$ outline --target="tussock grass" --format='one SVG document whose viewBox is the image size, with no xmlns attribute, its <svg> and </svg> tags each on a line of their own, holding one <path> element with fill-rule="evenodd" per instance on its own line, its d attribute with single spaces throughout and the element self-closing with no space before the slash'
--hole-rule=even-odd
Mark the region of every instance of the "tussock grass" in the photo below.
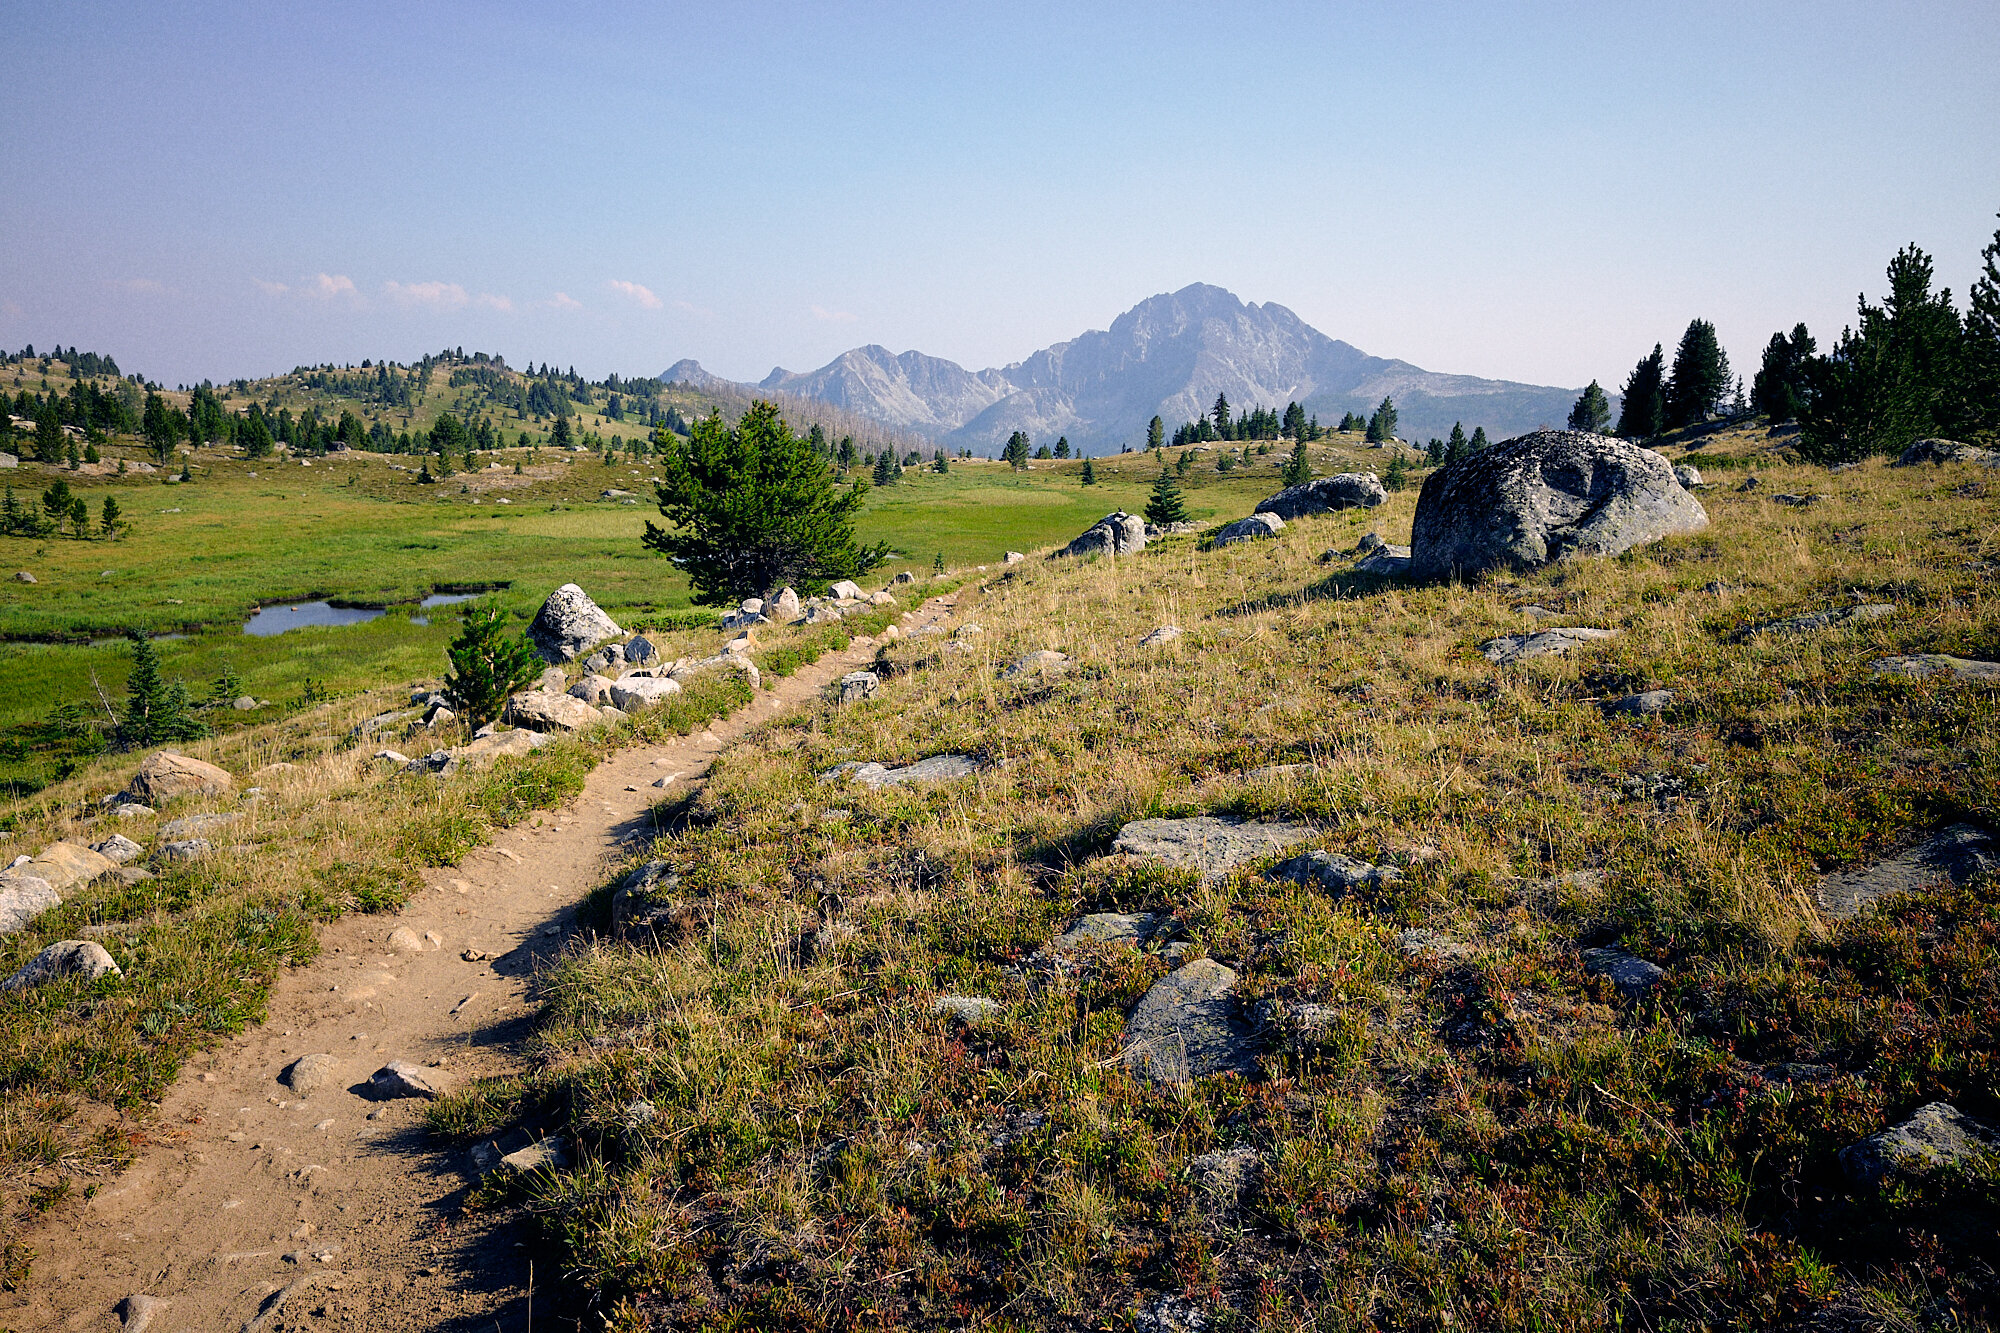
<svg viewBox="0 0 2000 1333">
<path fill-rule="evenodd" d="M 881 699 L 844 709 L 828 704 L 736 748 L 652 850 L 679 872 L 677 925 L 654 940 L 581 944 L 546 972 L 534 1074 L 484 1098 L 579 1144 L 579 1169 L 515 1187 L 579 1282 L 629 1327 L 1101 1326 L 1168 1295 L 1193 1301 L 1214 1327 L 1701 1327 L 1994 1318 L 1994 1181 L 1970 1180 L 1878 1197 L 1853 1192 L 1835 1164 L 1838 1149 L 1934 1098 L 1995 1117 L 1993 941 L 2000 884 L 1899 900 L 1852 924 L 1821 918 L 1816 881 L 1958 818 L 2000 827 L 2000 701 L 1989 688 L 1873 677 L 1865 663 L 1889 651 L 2000 657 L 1991 502 L 1973 472 L 1795 469 L 1741 434 L 1701 442 L 1765 479 L 1763 492 L 1706 491 L 1713 528 L 1620 558 L 1451 585 L 1411 586 L 1340 573 L 1362 532 L 1404 540 L 1415 500 L 1294 523 L 1277 540 L 1203 552 L 1181 537 L 1131 559 L 1017 565 L 963 596 L 984 633 L 898 642 Z M 1125 1013 L 1170 966 L 1157 950 L 1082 949 L 1075 971 L 1053 973 L 1032 959 L 1079 912 L 1168 910 L 1191 949 L 1237 968 L 1242 1001 L 1272 1019 L 1257 1077 L 1218 1076 L 1183 1091 L 1135 1082 L 1118 1058 Z M 1103 856 L 1129 819 L 1191 812 L 1303 821 L 1323 847 L 1403 869 L 1399 883 L 1339 897 L 1244 871 L 1213 884 Z M 975 779 L 916 790 L 821 784 L 818 774 L 844 760 L 908 761 L 971 752 L 987 765 Z M 1620 637 L 1575 656 L 1495 669 L 1475 645 L 1541 623 L 1616 627 Z M 1858 599 L 1896 603 L 1893 618 L 1815 635 L 1738 637 L 1744 626 Z M 1584 973 L 1580 950 L 1611 942 L 1662 964 L 1666 983 L 1637 1002 Z M 1261 1167 L 1233 1205 L 1203 1186 L 1194 1159 L 1234 1145 L 1256 1149 Z M 999 1020 L 965 1032 L 929 1011 L 940 992 L 1001 1000 Z M 1407 956 L 1398 934 L 1418 925 L 1467 946 L 1462 962 Z M 1606 715 L 1601 701 L 1662 686 L 1678 698 L 1653 719 Z M 999 668 L 1044 647 L 1070 654 L 1064 673 L 1004 678 Z M 1309 1042 L 1282 1035 L 1304 1003 L 1332 1012 Z M 1135 643 L 1166 622 L 1187 632 L 1157 652 Z M 1773 506 L 1770 491 L 1822 494 L 1808 509 Z M 1790 1061 L 1831 1071 L 1788 1081 L 1769 1071 Z"/>
</svg>

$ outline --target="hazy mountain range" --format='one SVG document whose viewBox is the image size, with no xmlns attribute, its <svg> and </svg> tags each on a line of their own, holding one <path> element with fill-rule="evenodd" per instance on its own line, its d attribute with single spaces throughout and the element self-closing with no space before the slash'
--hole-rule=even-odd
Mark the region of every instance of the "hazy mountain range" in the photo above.
<svg viewBox="0 0 2000 1333">
<path fill-rule="evenodd" d="M 1219 391 L 1239 410 L 1257 405 L 1281 409 L 1294 400 L 1330 427 L 1348 410 L 1367 415 L 1387 395 L 1399 408 L 1399 436 L 1420 441 L 1447 434 L 1455 420 L 1499 439 L 1542 425 L 1561 425 L 1580 390 L 1430 372 L 1400 360 L 1378 358 L 1319 332 L 1282 305 L 1245 303 L 1223 288 L 1198 284 L 1142 301 L 1102 331 L 1093 330 L 1005 367 L 970 371 L 953 362 L 914 351 L 894 354 L 875 344 L 850 350 L 818 370 L 802 373 L 776 368 L 755 387 L 723 381 L 684 359 L 661 377 L 707 387 L 751 388 L 816 400 L 945 445 L 991 454 L 1017 429 L 1040 445 L 1062 436 L 1093 453 L 1115 452 L 1125 442 L 1142 447 L 1148 421 L 1158 413 L 1169 430 L 1209 410 Z"/>
</svg>

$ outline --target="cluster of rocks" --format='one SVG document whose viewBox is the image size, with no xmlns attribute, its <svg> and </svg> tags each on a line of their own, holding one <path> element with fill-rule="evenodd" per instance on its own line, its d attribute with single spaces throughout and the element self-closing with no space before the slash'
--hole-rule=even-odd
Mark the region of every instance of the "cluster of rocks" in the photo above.
<svg viewBox="0 0 2000 1333">
<path fill-rule="evenodd" d="M 1968 463 L 1991 467 L 2000 467 L 2000 451 L 1993 450 L 1937 438 L 1928 438 L 1915 441 L 1896 459 L 1892 466 L 1905 467 L 1927 464 Z"/>
<path fill-rule="evenodd" d="M 789 586 L 763 597 L 747 598 L 722 618 L 724 628 L 746 629 L 763 624 L 816 624 L 837 622 L 852 612 L 898 605 L 895 596 L 886 589 L 870 594 L 849 579 L 831 584 L 828 596 L 803 598 Z M 914 582 L 914 576 L 903 570 L 893 582 L 901 583 Z"/>
</svg>

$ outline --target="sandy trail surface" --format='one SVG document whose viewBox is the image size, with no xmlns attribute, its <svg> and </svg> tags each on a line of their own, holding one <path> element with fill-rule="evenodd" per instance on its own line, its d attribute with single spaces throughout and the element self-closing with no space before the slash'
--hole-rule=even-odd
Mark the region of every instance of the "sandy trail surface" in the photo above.
<svg viewBox="0 0 2000 1333">
<path fill-rule="evenodd" d="M 463 1212 L 476 1167 L 464 1152 L 446 1152 L 423 1127 L 424 1100 L 375 1098 L 370 1076 L 391 1061 L 407 1061 L 453 1082 L 517 1070 L 531 1017 L 527 985 L 540 962 L 563 947 L 582 899 L 655 830 L 653 806 L 685 793 L 725 748 L 753 728 L 791 710 L 873 655 L 860 643 L 783 679 L 713 727 L 670 744 L 621 749 L 596 767 L 576 801 L 497 834 L 458 867 L 426 872 L 426 885 L 397 916 L 351 916 L 324 928 L 321 957 L 277 980 L 267 1021 L 190 1063 L 151 1121 L 150 1145 L 124 1175 L 104 1182 L 84 1205 L 62 1209 L 28 1239 L 38 1254 L 26 1290 L 0 1297 L 0 1330 L 276 1331 L 281 1329 L 456 1330 L 511 1333 L 527 1328 L 530 1253 L 504 1212 Z M 313 1053 L 333 1058 L 332 1078 L 303 1098 L 279 1079 L 291 1063 Z M 542 1327 L 553 1328 L 559 1273 L 534 1274 Z M 951 603 L 936 598 L 902 618 L 905 631 L 942 619 Z M 119 1305 L 135 1293 L 158 1302 L 150 1316 Z M 413 951 L 389 938 L 401 927 L 423 946 Z"/>
</svg>

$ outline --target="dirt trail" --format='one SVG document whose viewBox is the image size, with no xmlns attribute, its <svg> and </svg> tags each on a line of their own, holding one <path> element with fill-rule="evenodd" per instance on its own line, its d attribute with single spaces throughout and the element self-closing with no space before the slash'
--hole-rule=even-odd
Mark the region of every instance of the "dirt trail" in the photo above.
<svg viewBox="0 0 2000 1333">
<path fill-rule="evenodd" d="M 352 916 L 325 928 L 318 960 L 278 979 L 267 1022 L 190 1063 L 154 1117 L 151 1148 L 81 1207 L 66 1208 L 28 1240 L 39 1254 L 26 1292 L 0 1297 L 0 1329 L 119 1330 L 117 1305 L 136 1292 L 167 1302 L 146 1325 L 150 1333 L 243 1329 L 520 1330 L 527 1327 L 528 1256 L 507 1219 L 458 1211 L 472 1175 L 463 1154 L 442 1154 L 423 1128 L 423 1100 L 370 1100 L 368 1077 L 392 1059 L 432 1064 L 454 1081 L 516 1069 L 530 1014 L 525 988 L 539 961 L 561 947 L 578 904 L 635 842 L 652 836 L 652 805 L 702 776 L 718 754 L 747 731 L 805 701 L 873 653 L 857 646 L 786 678 L 710 729 L 671 744 L 620 750 L 594 770 L 574 803 L 501 833 L 457 868 L 426 873 L 427 885 L 397 917 Z M 291 1062 L 308 1053 L 328 1053 L 339 1065 L 328 1085 L 302 1099 L 277 1079 Z M 943 618 L 951 603 L 936 598 L 903 618 L 905 631 Z M 544 1328 L 561 1327 L 548 1318 L 557 1273 L 536 1273 Z M 389 942 L 405 926 L 425 947 L 408 953 Z M 650 784 L 678 774 L 665 792 Z"/>
</svg>

